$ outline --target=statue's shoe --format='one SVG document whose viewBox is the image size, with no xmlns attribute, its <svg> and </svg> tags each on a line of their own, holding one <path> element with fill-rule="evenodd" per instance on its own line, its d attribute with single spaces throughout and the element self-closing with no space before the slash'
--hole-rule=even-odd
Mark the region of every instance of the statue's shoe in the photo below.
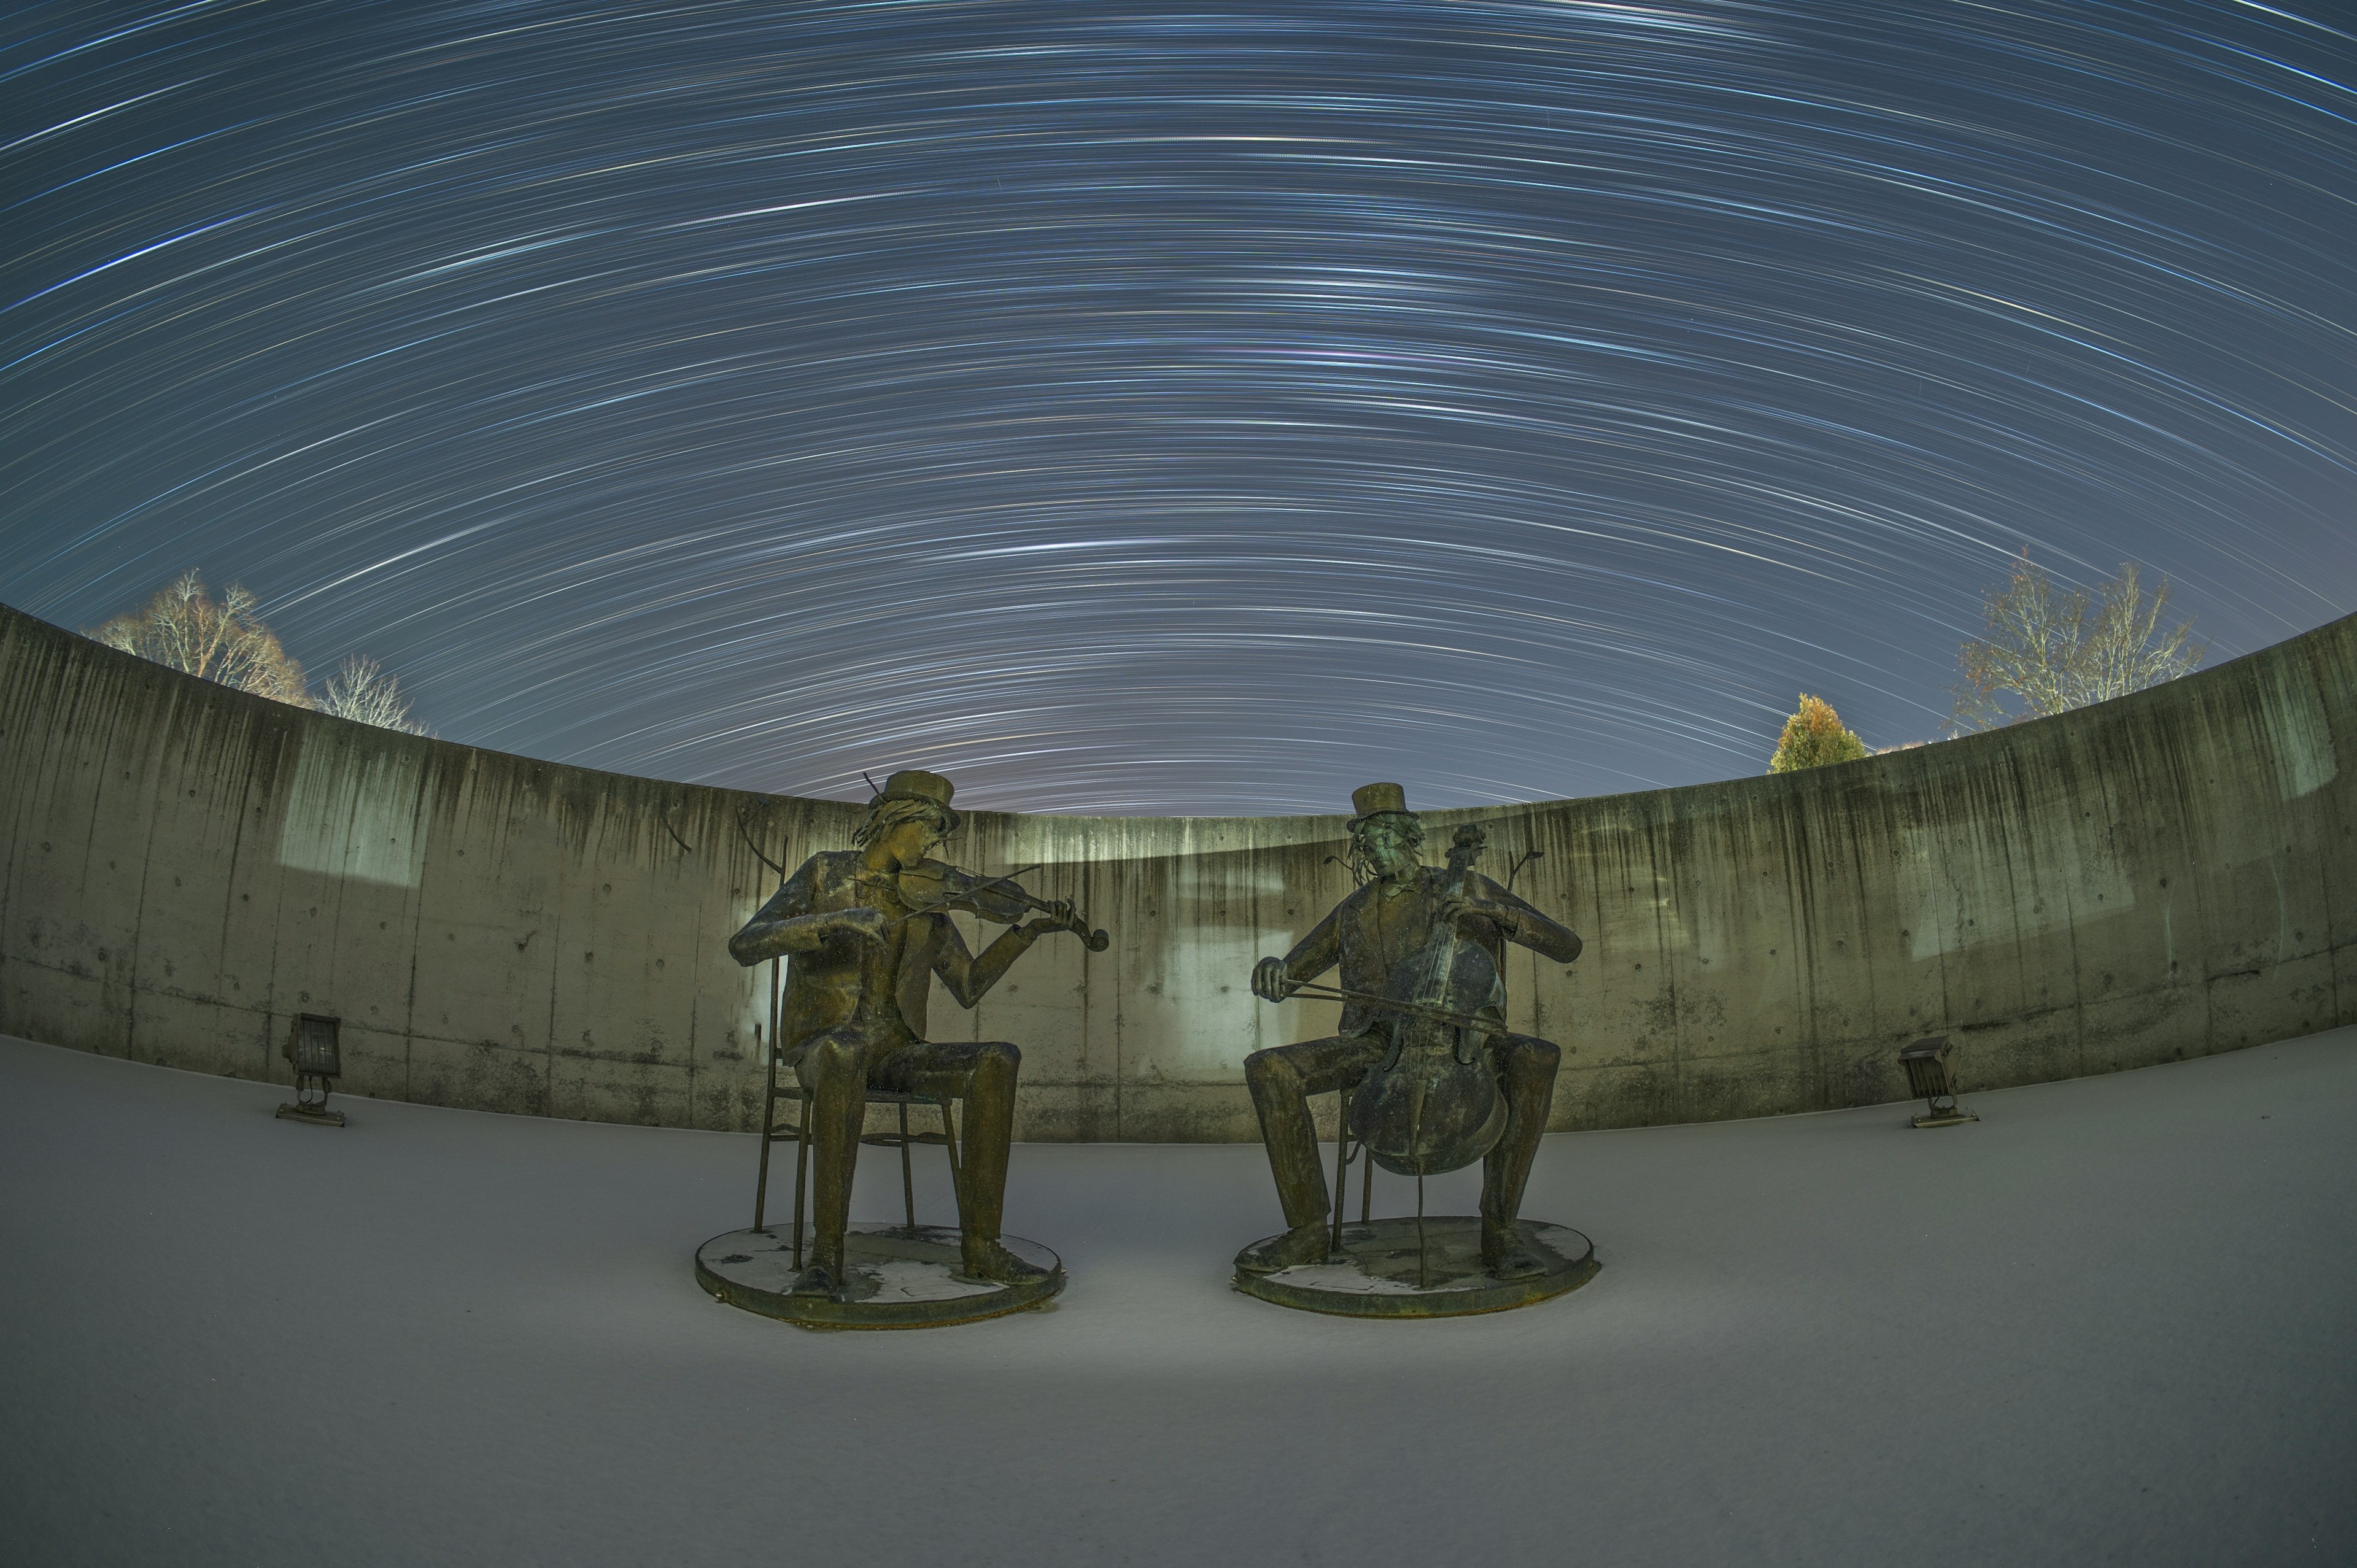
<svg viewBox="0 0 2357 1568">
<path fill-rule="evenodd" d="M 795 1277 L 788 1292 L 790 1296 L 836 1299 L 839 1284 L 834 1274 L 823 1266 L 813 1265 L 802 1270 Z"/>
<path fill-rule="evenodd" d="M 1297 1266 L 1326 1262 L 1329 1256 L 1329 1230 L 1322 1219 L 1247 1247 L 1236 1256 L 1235 1266 L 1241 1272 L 1257 1274 L 1274 1273 Z"/>
<path fill-rule="evenodd" d="M 1482 1250 L 1483 1271 L 1502 1283 L 1535 1278 L 1545 1275 L 1555 1264 L 1548 1256 L 1523 1239 L 1518 1232 L 1507 1237 L 1494 1237 L 1485 1230 Z"/>
<path fill-rule="evenodd" d="M 1007 1250 L 995 1239 L 968 1238 L 963 1243 L 961 1278 L 1012 1285 L 1017 1285 L 1047 1278 L 1051 1271 L 1028 1262 Z"/>
</svg>

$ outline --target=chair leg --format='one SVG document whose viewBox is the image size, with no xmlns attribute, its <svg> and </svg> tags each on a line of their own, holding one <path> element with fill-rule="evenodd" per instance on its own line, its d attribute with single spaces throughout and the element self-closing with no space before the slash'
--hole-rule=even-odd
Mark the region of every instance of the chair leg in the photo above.
<svg viewBox="0 0 2357 1568">
<path fill-rule="evenodd" d="M 1347 1192 L 1350 1091 L 1346 1089 L 1341 1093 L 1338 1105 L 1337 1144 L 1334 1202 L 1330 1251 L 1340 1251 Z"/>
<path fill-rule="evenodd" d="M 959 1229 L 963 1231 L 964 1220 L 964 1198 L 958 1137 L 952 1112 L 952 1101 L 944 1098 L 935 1101 L 942 1119 L 945 1152 L 950 1165 Z"/>
<path fill-rule="evenodd" d="M 907 1229 L 912 1235 L 916 1229 L 913 1204 L 913 1186 L 907 1103 L 904 1100 L 899 1106 L 900 1162 L 902 1165 L 904 1191 L 904 1208 Z"/>
<path fill-rule="evenodd" d="M 806 1182 L 809 1155 L 809 1133 L 810 1103 L 805 1098 L 796 1141 L 797 1144 L 793 1229 L 792 1261 L 794 1269 L 798 1272 L 803 1267 L 805 1201 Z"/>
<path fill-rule="evenodd" d="M 1429 1288 L 1428 1269 L 1428 1251 L 1425 1222 L 1425 1201 L 1424 1173 L 1419 1169 L 1416 1178 L 1416 1210 L 1415 1220 L 1419 1257 L 1418 1289 Z"/>
<path fill-rule="evenodd" d="M 752 1228 L 756 1232 L 764 1230 L 767 1187 L 776 1111 L 778 1062 L 775 1037 L 775 1020 L 773 1012 L 770 1050 L 760 1128 L 761 1139 L 757 1183 L 756 1210 Z"/>
</svg>

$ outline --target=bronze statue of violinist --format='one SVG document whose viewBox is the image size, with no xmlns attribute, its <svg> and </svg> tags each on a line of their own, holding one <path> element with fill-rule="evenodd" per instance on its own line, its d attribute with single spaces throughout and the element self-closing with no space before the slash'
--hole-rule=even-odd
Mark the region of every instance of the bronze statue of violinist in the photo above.
<svg viewBox="0 0 2357 1568">
<path fill-rule="evenodd" d="M 1352 858 L 1369 879 L 1332 910 L 1283 959 L 1263 958 L 1253 973 L 1254 993 L 1273 1003 L 1308 990 L 1344 1000 L 1339 1035 L 1259 1051 L 1247 1058 L 1245 1070 L 1288 1230 L 1239 1254 L 1239 1270 L 1265 1275 L 1329 1257 L 1328 1197 L 1307 1097 L 1347 1088 L 1352 1133 L 1385 1168 L 1422 1176 L 1483 1161 L 1480 1208 L 1481 1264 L 1501 1282 L 1534 1278 L 1551 1269 L 1517 1229 L 1518 1210 L 1548 1112 L 1560 1052 L 1554 1043 L 1505 1031 L 1501 958 L 1509 940 L 1567 964 L 1582 950 L 1578 936 L 1472 868 L 1480 830 L 1465 832 L 1446 872 L 1420 864 L 1423 829 L 1398 784 L 1372 784 L 1353 792 Z M 1309 983 L 1340 962 L 1338 988 Z"/>
<path fill-rule="evenodd" d="M 816 853 L 791 875 L 728 944 L 731 954 L 744 966 L 791 954 L 779 1036 L 781 1064 L 791 1064 L 806 1091 L 813 1182 L 814 1254 L 791 1288 L 795 1295 L 834 1296 L 845 1284 L 845 1236 L 867 1090 L 963 1096 L 966 1106 L 958 1197 L 963 1274 L 1015 1285 L 1045 1273 L 1001 1245 L 1001 1221 L 1020 1052 L 1012 1043 L 936 1043 L 924 1038 L 930 981 L 937 974 L 959 1004 L 971 1009 L 1043 933 L 1072 929 L 1100 951 L 1106 938 L 1087 931 L 1069 905 L 1035 899 L 1004 878 L 980 878 L 930 858 L 936 846 L 960 825 L 948 779 L 913 768 L 893 773 L 872 801 L 849 851 Z M 955 908 L 1009 926 L 977 956 L 971 953 L 947 913 Z"/>
</svg>

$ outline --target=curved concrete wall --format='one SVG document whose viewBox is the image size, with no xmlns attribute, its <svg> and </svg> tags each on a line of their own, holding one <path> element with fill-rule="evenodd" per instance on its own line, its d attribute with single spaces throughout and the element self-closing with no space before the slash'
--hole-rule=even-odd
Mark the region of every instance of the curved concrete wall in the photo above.
<svg viewBox="0 0 2357 1568">
<path fill-rule="evenodd" d="M 1429 813 L 1434 829 L 1475 817 L 1492 824 L 1492 868 L 1526 847 L 1544 852 L 1516 886 L 1587 939 L 1574 967 L 1512 956 L 1513 1024 L 1566 1047 L 1556 1126 L 1615 1126 L 1810 1111 L 1904 1098 L 1896 1047 L 1926 1033 L 1956 1036 L 1968 1089 L 2051 1079 L 2240 1047 L 2357 1020 L 2357 617 L 2169 686 L 2056 719 L 1807 773 L 1506 810 Z M 846 843 L 858 809 L 608 775 L 393 734 L 288 708 L 177 674 L 7 610 L 0 619 L 0 1031 L 208 1072 L 286 1081 L 279 1049 L 297 1012 L 342 1017 L 346 1091 L 479 1109 L 741 1130 L 755 1117 L 766 984 L 727 959 L 724 941 L 773 884 L 738 832 L 737 813 L 784 864 Z M 935 1036 L 1013 1039 L 1026 1050 L 1019 1136 L 1052 1140 L 1240 1140 L 1256 1135 L 1240 1075 L 1248 1050 L 1329 1030 L 1331 1005 L 1256 1003 L 1245 985 L 1252 959 L 1282 950 L 1342 893 L 1342 818 L 1100 819 L 975 814 L 950 854 L 970 866 L 1049 863 L 1034 885 L 1073 899 L 1114 938 L 1103 955 L 1049 938 L 973 1014 L 935 993 Z"/>
</svg>

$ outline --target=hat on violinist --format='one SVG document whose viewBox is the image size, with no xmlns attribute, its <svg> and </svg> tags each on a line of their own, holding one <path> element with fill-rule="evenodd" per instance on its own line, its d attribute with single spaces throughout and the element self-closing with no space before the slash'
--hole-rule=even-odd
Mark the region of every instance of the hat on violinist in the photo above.
<svg viewBox="0 0 2357 1568">
<path fill-rule="evenodd" d="M 1372 817 L 1386 814 L 1412 815 L 1405 803 L 1404 787 L 1396 783 L 1372 783 L 1355 789 L 1352 794 L 1352 804 L 1356 814 L 1349 825 L 1353 832 L 1362 822 Z"/>
<path fill-rule="evenodd" d="M 903 769 L 890 774 L 874 799 L 878 801 L 903 800 L 925 803 L 936 808 L 943 819 L 945 832 L 955 832 L 962 822 L 962 815 L 950 805 L 954 785 L 944 776 L 920 769 Z"/>
</svg>

